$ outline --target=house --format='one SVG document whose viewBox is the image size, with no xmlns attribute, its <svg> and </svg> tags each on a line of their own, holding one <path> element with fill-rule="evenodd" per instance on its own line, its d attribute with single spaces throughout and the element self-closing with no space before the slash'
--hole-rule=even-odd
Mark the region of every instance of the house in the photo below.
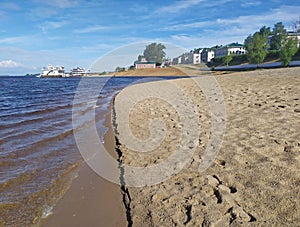
<svg viewBox="0 0 300 227">
<path fill-rule="evenodd" d="M 202 53 L 201 54 L 201 61 L 205 63 L 207 63 L 211 61 L 215 56 L 215 54 L 214 50 L 210 49 L 203 49 Z"/>
<path fill-rule="evenodd" d="M 300 33 L 298 32 L 292 31 L 288 31 L 287 34 L 287 38 L 289 38 L 296 39 L 297 41 L 297 47 L 300 47 Z M 268 38 L 267 42 L 270 47 L 271 44 L 273 35 L 269 35 L 271 36 L 268 36 Z"/>
<path fill-rule="evenodd" d="M 187 64 L 200 64 L 201 62 L 201 53 L 196 53 L 190 52 L 188 55 Z"/>
<path fill-rule="evenodd" d="M 144 58 L 142 58 L 141 61 L 135 61 L 134 63 L 135 69 L 139 69 L 150 68 L 156 68 L 156 62 L 146 61 L 146 59 Z"/>
<path fill-rule="evenodd" d="M 199 53 L 195 53 L 192 51 L 185 53 L 175 58 L 174 57 L 172 62 L 175 66 L 175 64 L 200 64 L 201 62 L 201 51 L 203 50 L 199 51 Z"/>
<path fill-rule="evenodd" d="M 178 64 L 182 64 L 182 54 L 181 56 L 174 58 L 173 57 L 172 64 L 174 65 Z"/>
<path fill-rule="evenodd" d="M 246 50 L 243 44 L 236 43 L 232 43 L 225 46 L 222 46 L 216 49 L 215 50 L 215 58 L 226 56 L 232 54 L 236 55 L 245 54 L 246 52 Z"/>
</svg>

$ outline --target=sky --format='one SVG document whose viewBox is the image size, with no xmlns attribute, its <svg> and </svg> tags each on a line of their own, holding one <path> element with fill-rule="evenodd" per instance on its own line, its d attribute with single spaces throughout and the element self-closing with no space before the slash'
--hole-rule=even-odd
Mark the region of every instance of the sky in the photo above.
<svg viewBox="0 0 300 227">
<path fill-rule="evenodd" d="M 128 66 L 142 53 L 146 45 L 152 42 L 158 42 L 166 45 L 167 57 L 172 58 L 186 50 L 217 45 L 224 45 L 234 42 L 243 43 L 245 38 L 256 31 L 264 25 L 273 28 L 275 23 L 282 22 L 288 30 L 292 30 L 292 24 L 300 18 L 300 0 L 287 0 L 283 1 L 275 0 L 176 0 L 153 1 L 103 0 L 0 0 L 0 75 L 20 75 L 28 73 L 41 73 L 41 68 L 49 64 L 65 66 L 67 71 L 78 66 L 90 69 L 96 64 L 102 66 L 97 70 L 113 70 L 117 66 Z"/>
</svg>

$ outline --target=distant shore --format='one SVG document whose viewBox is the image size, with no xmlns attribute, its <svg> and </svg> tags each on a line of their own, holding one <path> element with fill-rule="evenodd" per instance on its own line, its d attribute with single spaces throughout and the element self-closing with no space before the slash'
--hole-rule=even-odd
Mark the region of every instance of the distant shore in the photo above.
<svg viewBox="0 0 300 227">
<path fill-rule="evenodd" d="M 116 76 L 120 77 L 125 76 L 186 76 L 186 73 L 175 67 L 167 67 L 165 68 L 157 68 L 143 69 L 139 69 L 129 70 L 121 72 L 117 72 L 101 75 L 96 73 L 94 74 L 91 73 L 87 76 L 90 77 L 95 77 L 93 76 L 102 77 L 111 77 Z"/>
</svg>

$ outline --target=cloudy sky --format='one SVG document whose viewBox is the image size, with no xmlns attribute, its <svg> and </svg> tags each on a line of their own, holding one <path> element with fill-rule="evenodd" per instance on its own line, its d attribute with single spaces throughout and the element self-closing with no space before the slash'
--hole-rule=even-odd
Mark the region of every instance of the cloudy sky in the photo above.
<svg viewBox="0 0 300 227">
<path fill-rule="evenodd" d="M 162 1 L 92 0 L 30 0 L 26 1 L 10 0 L 0 0 L 0 75 L 10 74 L 39 73 L 42 67 L 50 63 L 56 65 L 64 65 L 68 71 L 74 67 L 81 66 L 88 68 L 103 56 L 117 54 L 126 50 L 134 56 L 142 52 L 147 42 L 155 41 L 181 47 L 188 50 L 200 47 L 208 47 L 218 44 L 227 44 L 231 42 L 243 42 L 247 35 L 251 34 L 264 25 L 271 27 L 277 22 L 282 21 L 287 29 L 291 31 L 293 22 L 300 19 L 300 0 L 267 0 L 261 1 L 257 0 L 166 0 Z M 167 55 L 172 58 L 176 52 L 168 51 Z M 124 53 L 121 58 L 133 61 Z M 125 62 L 115 63 L 122 66 Z"/>
</svg>

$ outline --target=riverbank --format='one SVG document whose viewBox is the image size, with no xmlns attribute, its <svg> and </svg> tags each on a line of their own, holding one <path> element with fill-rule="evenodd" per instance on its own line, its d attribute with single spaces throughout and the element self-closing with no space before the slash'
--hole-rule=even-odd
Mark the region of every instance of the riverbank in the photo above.
<svg viewBox="0 0 300 227">
<path fill-rule="evenodd" d="M 119 142 L 118 146 L 123 164 L 145 168 L 162 163 L 179 147 L 180 135 L 183 125 L 176 106 L 172 106 L 164 100 L 151 97 L 138 102 L 131 108 L 128 122 L 131 131 L 138 139 L 145 141 L 152 135 L 160 135 L 162 130 L 165 135 L 157 148 L 150 152 L 140 153 L 132 151 L 136 146 L 133 139 L 128 138 L 129 132 L 127 127 L 120 127 L 125 119 L 123 110 L 127 108 L 124 101 L 130 92 L 137 95 L 142 91 L 155 87 L 162 92 L 157 96 L 166 94 L 167 83 L 173 83 L 190 98 L 194 104 L 197 122 L 193 122 L 193 129 L 201 131 L 198 142 L 192 157 L 179 173 L 157 183 L 142 187 L 127 187 L 128 193 L 131 199 L 126 208 L 133 226 L 149 226 L 153 225 L 168 226 L 178 225 L 197 226 L 205 226 L 214 225 L 218 226 L 237 225 L 297 225 L 300 221 L 299 217 L 300 207 L 299 197 L 300 191 L 300 140 L 299 128 L 300 116 L 300 68 L 284 68 L 280 69 L 260 70 L 248 72 L 239 72 L 215 76 L 216 82 L 220 87 L 223 95 L 226 112 L 226 129 L 220 151 L 209 167 L 202 172 L 198 172 L 199 164 L 205 155 L 207 145 L 210 138 L 212 122 L 208 100 L 214 99 L 214 96 L 206 97 L 193 79 L 181 79 L 170 82 L 163 81 L 134 85 L 123 90 L 116 96 L 114 105 L 116 132 Z M 159 117 L 165 124 L 165 129 L 156 128 L 150 133 L 149 128 L 149 122 Z M 196 70 L 181 68 L 186 74 L 195 76 L 200 75 L 205 77 L 203 73 Z M 149 140 L 144 149 L 149 146 Z M 213 76 L 209 72 L 206 76 Z"/>
</svg>

